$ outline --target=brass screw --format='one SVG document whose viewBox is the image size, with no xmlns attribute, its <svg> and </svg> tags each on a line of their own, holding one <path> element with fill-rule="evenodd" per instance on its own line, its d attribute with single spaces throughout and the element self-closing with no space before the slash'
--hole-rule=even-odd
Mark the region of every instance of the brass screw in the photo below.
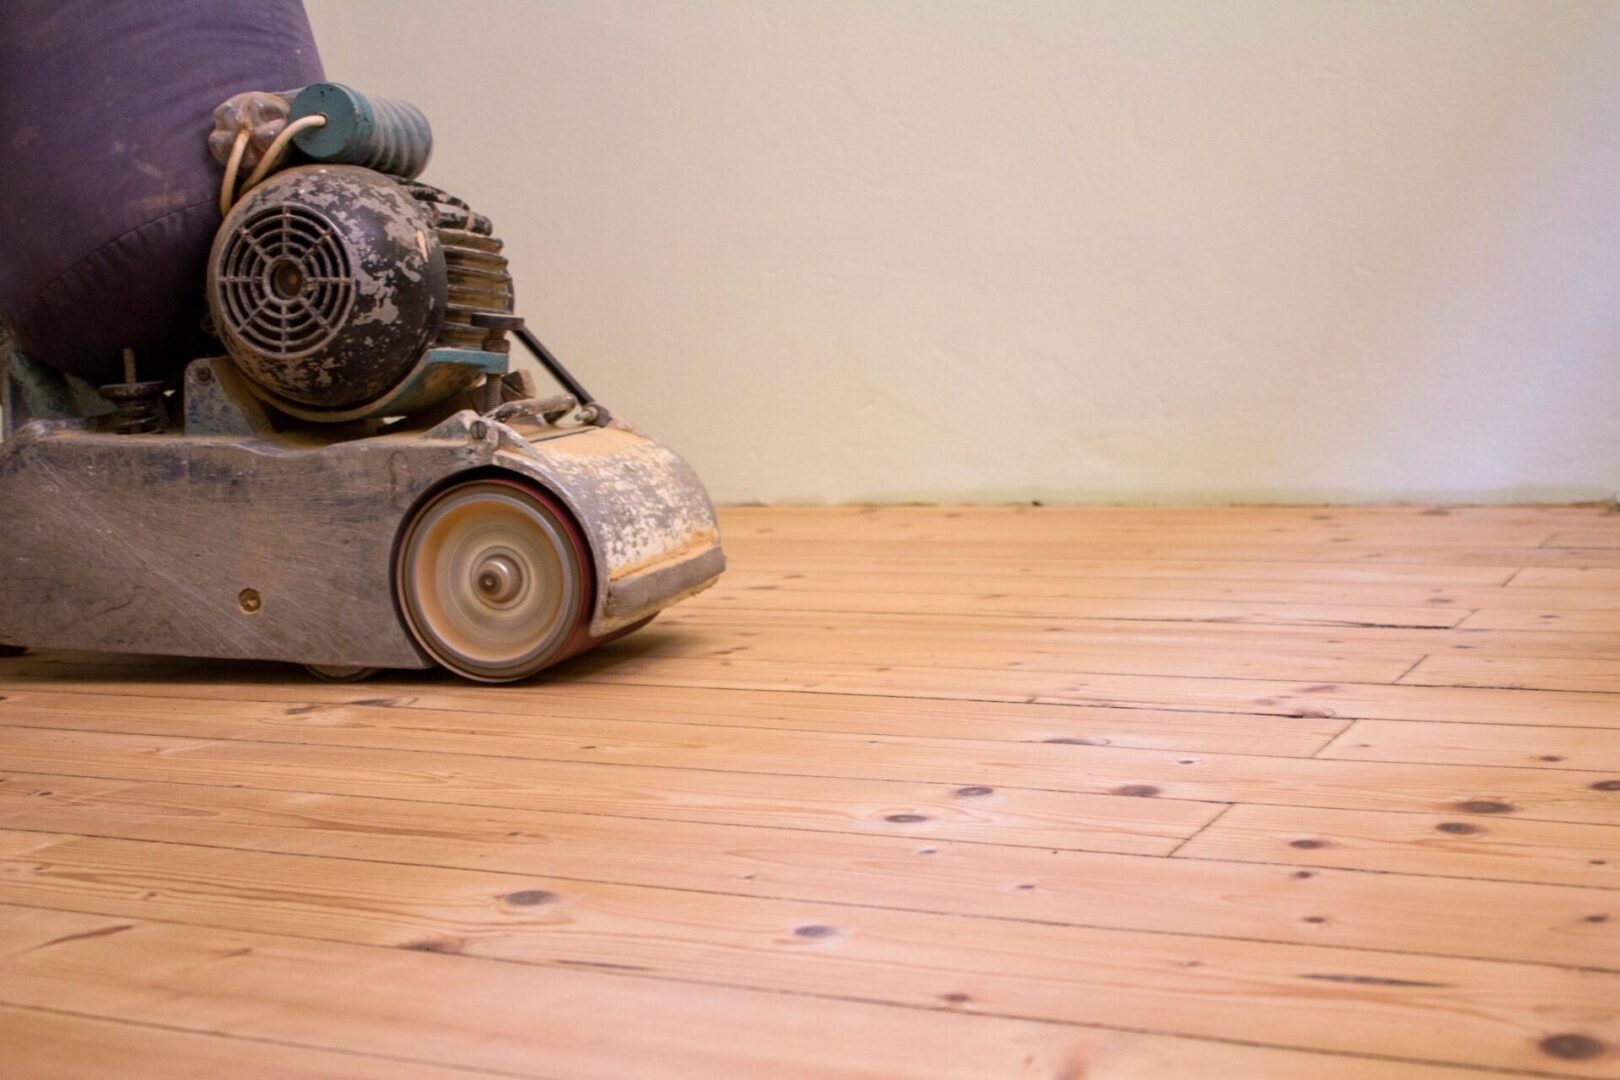
<svg viewBox="0 0 1620 1080">
<path fill-rule="evenodd" d="M 205 366 L 198 369 L 196 377 L 198 382 L 206 384 L 213 380 L 213 373 L 211 368 Z"/>
<path fill-rule="evenodd" d="M 262 605 L 262 598 L 256 589 L 246 588 L 241 591 L 238 596 L 239 605 L 243 612 L 251 614 L 259 611 Z"/>
</svg>

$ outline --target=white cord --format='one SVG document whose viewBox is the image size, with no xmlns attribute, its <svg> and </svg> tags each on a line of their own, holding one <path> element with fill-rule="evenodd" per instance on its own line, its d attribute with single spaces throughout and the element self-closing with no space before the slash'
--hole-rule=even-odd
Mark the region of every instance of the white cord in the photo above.
<svg viewBox="0 0 1620 1080">
<path fill-rule="evenodd" d="M 244 194 L 265 178 L 279 161 L 292 138 L 302 130 L 324 126 L 327 121 L 325 115 L 313 114 L 287 124 L 267 148 L 263 157 L 244 183 L 242 193 Z"/>
<path fill-rule="evenodd" d="M 250 130 L 243 126 L 236 135 L 226 166 L 219 198 L 219 205 L 222 218 L 228 213 L 234 200 L 234 192 L 238 171 L 250 137 Z"/>
<path fill-rule="evenodd" d="M 266 150 L 262 158 L 243 184 L 241 194 L 245 193 L 265 178 L 279 161 L 293 137 L 300 131 L 325 125 L 326 119 L 323 115 L 315 114 L 300 119 L 284 126 Z M 249 141 L 250 130 L 244 126 L 237 133 L 226 165 L 219 198 L 221 217 L 227 214 L 238 196 L 235 187 L 240 165 Z"/>
</svg>

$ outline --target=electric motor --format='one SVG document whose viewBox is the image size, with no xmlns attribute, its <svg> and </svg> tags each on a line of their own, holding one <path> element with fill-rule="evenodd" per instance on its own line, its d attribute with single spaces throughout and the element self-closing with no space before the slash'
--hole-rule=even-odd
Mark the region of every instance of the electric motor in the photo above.
<svg viewBox="0 0 1620 1080">
<path fill-rule="evenodd" d="M 216 330 L 234 360 L 271 402 L 300 417 L 321 419 L 320 410 L 330 410 L 334 419 L 351 419 L 357 407 L 382 399 L 411 375 L 425 351 L 434 346 L 504 353 L 508 349 L 499 321 L 474 316 L 510 313 L 513 303 L 510 275 L 488 222 L 461 202 L 433 188 L 353 165 L 311 165 L 274 173 L 234 205 L 216 237 L 208 268 L 208 299 Z M 462 383 L 445 381 L 441 397 L 462 388 Z"/>
</svg>

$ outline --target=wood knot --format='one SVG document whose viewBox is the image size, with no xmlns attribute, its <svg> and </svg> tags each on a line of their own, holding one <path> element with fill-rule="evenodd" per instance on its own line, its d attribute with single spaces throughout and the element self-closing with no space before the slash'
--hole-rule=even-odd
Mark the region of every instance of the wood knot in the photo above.
<svg viewBox="0 0 1620 1080">
<path fill-rule="evenodd" d="M 1329 846 L 1329 842 L 1321 839 L 1304 838 L 1290 841 L 1289 845 L 1294 848 L 1308 850 L 1324 848 Z"/>
<path fill-rule="evenodd" d="M 1590 1036 L 1576 1033 L 1564 1033 L 1545 1037 L 1538 1045 L 1542 1052 L 1559 1059 L 1573 1061 L 1581 1061 L 1593 1059 L 1603 1054 L 1606 1048 L 1602 1042 Z"/>
<path fill-rule="evenodd" d="M 892 823 L 903 824 L 908 824 L 925 822 L 929 819 L 924 815 L 913 813 L 897 813 L 886 815 L 885 820 Z"/>
<path fill-rule="evenodd" d="M 962 797 L 978 797 L 987 796 L 993 793 L 994 789 L 992 787 L 980 785 L 973 785 L 971 786 L 966 786 L 956 789 L 955 794 Z"/>
<path fill-rule="evenodd" d="M 1511 813 L 1515 808 L 1512 804 L 1498 800 L 1488 799 L 1472 799 L 1458 803 L 1458 809 L 1469 813 L 1486 814 Z"/>
<path fill-rule="evenodd" d="M 506 902 L 518 906 L 536 906 L 552 902 L 557 899 L 557 895 L 550 891 L 539 889 L 528 889 L 507 894 L 504 898 Z"/>
<path fill-rule="evenodd" d="M 1590 785 L 1592 790 L 1607 792 L 1615 792 L 1620 791 L 1620 779 L 1613 779 L 1609 780 L 1599 781 Z"/>
<path fill-rule="evenodd" d="M 839 932 L 835 927 L 822 924 L 811 924 L 795 928 L 793 932 L 796 936 L 807 939 L 822 939 L 834 936 Z"/>
<path fill-rule="evenodd" d="M 1146 784 L 1130 784 L 1114 789 L 1114 794 L 1125 796 L 1140 797 L 1152 797 L 1158 795 L 1160 791 L 1158 787 Z"/>
<path fill-rule="evenodd" d="M 1436 830 L 1444 833 L 1456 835 L 1468 835 L 1484 832 L 1483 827 L 1463 822 L 1444 822 L 1435 826 Z"/>
<path fill-rule="evenodd" d="M 941 1000 L 952 1005 L 963 1005 L 969 1003 L 973 1000 L 971 996 L 964 992 L 956 991 L 941 995 Z"/>
</svg>

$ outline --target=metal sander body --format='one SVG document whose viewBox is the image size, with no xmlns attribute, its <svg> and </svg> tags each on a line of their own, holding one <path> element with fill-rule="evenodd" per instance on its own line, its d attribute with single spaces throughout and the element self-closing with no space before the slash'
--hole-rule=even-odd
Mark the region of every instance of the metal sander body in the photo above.
<svg viewBox="0 0 1620 1080">
<path fill-rule="evenodd" d="M 713 511 L 695 474 L 677 455 L 623 423 L 538 425 L 492 421 L 471 409 L 458 410 L 431 427 L 350 439 L 249 430 L 259 405 L 223 358 L 194 362 L 187 374 L 204 432 L 127 436 L 92 429 L 52 371 L 14 359 L 7 376 L 6 437 L 0 445 L 0 501 L 7 523 L 6 549 L 0 557 L 0 642 L 46 647 L 279 660 L 335 667 L 427 668 L 434 659 L 415 642 L 397 607 L 394 576 L 401 527 L 427 498 L 461 480 L 505 475 L 533 485 L 559 501 L 582 531 L 590 552 L 586 637 L 604 639 L 711 583 L 723 567 Z M 234 425 L 237 434 L 206 430 Z"/>
<path fill-rule="evenodd" d="M 293 661 L 331 678 L 359 677 L 375 669 L 444 666 L 475 681 L 514 681 L 642 624 L 663 608 L 710 585 L 724 568 L 715 514 L 702 484 L 684 460 L 596 404 L 515 316 L 511 276 L 489 222 L 459 199 L 416 181 L 432 145 L 420 112 L 325 83 L 294 95 L 270 95 L 268 137 L 312 149 L 255 179 L 224 216 L 207 268 L 207 301 L 224 354 L 191 360 L 178 384 L 139 380 L 127 358 L 125 382 L 94 388 L 12 349 L 0 356 L 0 523 L 0 645 Z M 508 370 L 509 334 L 516 334 L 571 393 L 539 397 L 529 376 Z M 247 123 L 223 141 L 241 161 Z"/>
</svg>

